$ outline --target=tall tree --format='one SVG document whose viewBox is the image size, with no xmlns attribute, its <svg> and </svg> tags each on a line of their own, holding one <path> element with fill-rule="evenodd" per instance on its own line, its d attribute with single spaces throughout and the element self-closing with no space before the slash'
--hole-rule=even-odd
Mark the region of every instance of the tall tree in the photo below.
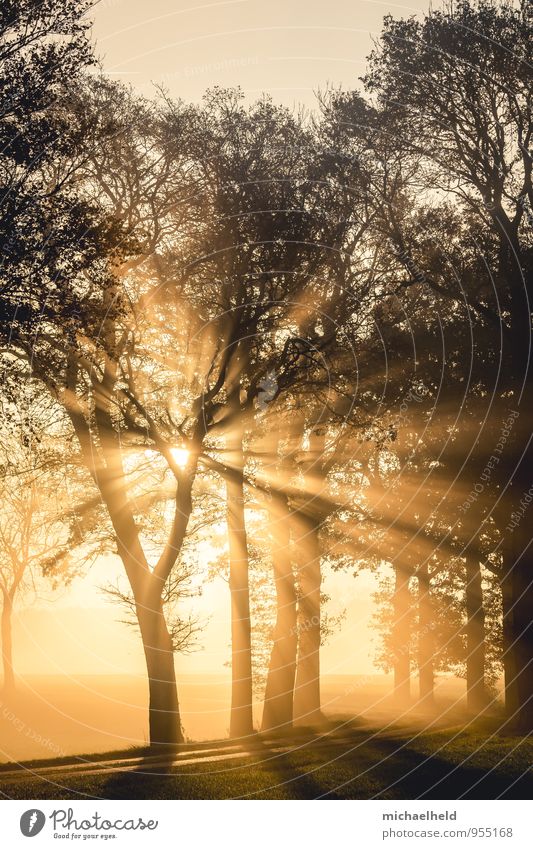
<svg viewBox="0 0 533 849">
<path fill-rule="evenodd" d="M 293 563 L 294 557 L 291 541 L 291 520 L 290 505 L 287 491 L 290 478 L 290 441 L 287 437 L 288 424 L 281 410 L 277 410 L 277 427 L 272 429 L 267 442 L 267 456 L 271 456 L 273 483 L 270 489 L 269 506 L 269 526 L 271 541 L 272 564 L 276 593 L 276 618 L 272 638 L 272 646 L 265 689 L 262 728 L 264 732 L 286 732 L 291 729 L 294 716 L 293 706 L 297 656 L 298 633 L 296 577 Z"/>
<path fill-rule="evenodd" d="M 366 84 L 387 111 L 391 128 L 405 147 L 405 152 L 422 160 L 427 168 L 426 186 L 455 200 L 465 215 L 471 215 L 495 237 L 499 246 L 494 262 L 488 257 L 494 296 L 488 301 L 467 290 L 467 297 L 474 310 L 492 323 L 506 367 L 499 380 L 500 410 L 517 410 L 521 416 L 505 449 L 505 460 L 497 464 L 498 492 L 493 506 L 502 532 L 530 487 L 531 449 L 529 418 L 533 381 L 530 355 L 532 256 L 529 217 L 533 201 L 531 143 L 532 131 L 531 20 L 528 2 L 515 4 L 463 1 L 440 11 L 433 11 L 421 21 L 386 18 L 380 45 L 372 56 Z M 533 588 L 530 529 L 525 521 L 512 533 L 506 532 L 502 548 L 504 555 L 502 578 L 505 607 L 506 654 L 513 659 L 506 670 L 509 719 L 522 730 L 531 730 L 531 701 L 533 697 L 533 627 L 530 616 Z"/>
<path fill-rule="evenodd" d="M 5 330 L 11 350 L 28 360 L 31 379 L 39 381 L 65 410 L 79 443 L 81 454 L 108 513 L 115 535 L 116 544 L 132 589 L 143 640 L 150 687 L 150 740 L 155 744 L 173 744 L 181 739 L 172 642 L 163 615 L 163 597 L 167 580 L 181 548 L 192 507 L 191 493 L 198 461 L 198 447 L 203 431 L 202 398 L 189 428 L 181 432 L 166 415 L 168 371 L 154 365 L 166 352 L 149 348 L 161 319 L 158 301 L 149 295 L 158 288 L 148 268 L 140 265 L 153 257 L 169 196 L 176 204 L 180 197 L 168 173 L 168 157 L 155 166 L 153 127 L 143 109 L 132 110 L 133 98 L 120 98 L 113 87 L 99 81 L 86 87 L 84 100 L 72 98 L 70 120 L 73 126 L 84 126 L 100 144 L 87 148 L 80 167 L 74 152 L 76 168 L 67 166 L 56 149 L 56 161 L 46 166 L 53 175 L 65 168 L 71 179 L 64 183 L 78 201 L 84 224 L 68 232 L 74 259 L 67 252 L 59 264 L 57 242 L 54 269 L 40 279 L 40 289 L 33 290 L 31 273 L 16 297 L 10 291 Z M 139 533 L 133 487 L 146 464 L 146 449 L 151 451 L 175 481 L 174 518 L 156 562 L 150 564 Z M 185 439 L 191 448 L 182 467 L 172 451 Z M 124 280 L 134 270 L 138 273 L 127 293 Z M 176 327 L 174 304 L 168 306 L 169 322 Z M 133 457 L 133 469 L 125 466 L 125 453 Z M 143 317 L 142 307 L 149 304 L 152 310 Z M 140 347 L 136 346 L 136 332 L 143 340 Z"/>
<path fill-rule="evenodd" d="M 239 736 L 252 732 L 251 626 L 247 569 L 244 486 L 249 475 L 245 465 L 254 452 L 255 404 L 270 373 L 276 375 L 276 398 L 309 378 L 307 351 L 313 349 L 312 336 L 318 339 L 317 350 L 327 345 L 329 337 L 318 338 L 313 305 L 333 295 L 322 291 L 320 273 L 344 223 L 324 212 L 314 156 L 313 132 L 287 110 L 273 105 L 267 98 L 246 108 L 239 93 L 213 90 L 189 124 L 190 151 L 198 172 L 198 189 L 207 213 L 188 247 L 189 259 L 183 267 L 183 290 L 210 335 L 225 365 L 215 395 L 216 415 L 209 435 L 218 449 L 210 463 L 225 478 L 229 497 L 228 518 L 234 647 L 232 710 L 232 734 Z M 169 144 L 181 144 L 183 136 L 178 107 L 170 108 L 168 119 Z M 270 483 L 255 476 L 254 485 L 264 489 Z"/>
</svg>

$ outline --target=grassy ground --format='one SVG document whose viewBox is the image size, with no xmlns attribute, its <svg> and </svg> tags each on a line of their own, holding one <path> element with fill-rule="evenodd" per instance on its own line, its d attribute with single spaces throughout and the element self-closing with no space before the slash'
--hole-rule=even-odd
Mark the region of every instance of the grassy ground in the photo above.
<svg viewBox="0 0 533 849">
<path fill-rule="evenodd" d="M 152 768 L 148 762 L 132 772 L 77 776 L 58 775 L 30 778 L 24 772 L 15 780 L 0 776 L 0 790 L 5 797 L 25 799 L 125 798 L 156 799 L 217 799 L 240 798 L 297 799 L 360 799 L 377 798 L 386 799 L 531 798 L 533 791 L 533 741 L 515 737 L 502 737 L 496 731 L 496 725 L 487 722 L 465 732 L 460 727 L 412 736 L 401 733 L 389 736 L 353 728 L 336 740 L 314 742 L 304 737 L 296 738 L 292 752 L 273 752 L 273 745 L 257 740 L 251 756 L 239 759 Z M 141 751 L 129 751 L 127 755 L 142 755 Z"/>
</svg>

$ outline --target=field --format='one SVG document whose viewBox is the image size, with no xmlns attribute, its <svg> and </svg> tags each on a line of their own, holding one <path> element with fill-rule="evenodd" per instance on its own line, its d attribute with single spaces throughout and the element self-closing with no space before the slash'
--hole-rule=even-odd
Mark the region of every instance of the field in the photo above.
<svg viewBox="0 0 533 849">
<path fill-rule="evenodd" d="M 468 732 L 459 727 L 428 733 L 382 732 L 378 730 L 350 728 L 341 733 L 310 738 L 305 734 L 288 740 L 255 740 L 228 749 L 227 741 L 208 745 L 203 749 L 184 747 L 174 756 L 158 757 L 141 750 L 128 752 L 105 762 L 91 758 L 52 764 L 36 773 L 30 765 L 0 775 L 0 789 L 5 797 L 24 799 L 138 798 L 143 799 L 488 799 L 496 798 L 529 799 L 533 791 L 531 768 L 533 744 L 521 738 L 493 736 L 496 726 L 486 723 Z"/>
<path fill-rule="evenodd" d="M 389 681 L 381 676 L 325 678 L 323 689 L 325 723 L 320 732 L 296 731 L 289 737 L 263 737 L 258 734 L 244 741 L 228 741 L 226 730 L 229 690 L 226 678 L 196 679 L 192 676 L 182 683 L 183 722 L 188 731 L 188 742 L 172 755 L 156 754 L 145 747 L 145 691 L 139 679 L 68 679 L 26 679 L 15 703 L 2 705 L 1 739 L 4 763 L 0 768 L 0 791 L 5 798 L 143 798 L 222 799 L 226 798 L 327 799 L 381 798 L 386 799 L 530 798 L 533 792 L 532 759 L 532 740 L 502 735 L 498 713 L 473 723 L 465 714 L 460 681 L 441 681 L 438 706 L 433 712 L 410 710 L 399 716 L 389 699 Z"/>
</svg>

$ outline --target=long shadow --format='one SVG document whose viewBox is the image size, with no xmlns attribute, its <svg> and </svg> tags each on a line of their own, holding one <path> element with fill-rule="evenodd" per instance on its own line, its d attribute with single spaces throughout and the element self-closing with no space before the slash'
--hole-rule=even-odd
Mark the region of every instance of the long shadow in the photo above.
<svg viewBox="0 0 533 849">
<path fill-rule="evenodd" d="M 192 771 L 188 766 L 185 773 L 179 773 L 179 765 L 172 754 L 160 759 L 168 762 L 163 766 L 154 767 L 150 759 L 146 758 L 133 770 L 122 772 L 113 772 L 102 785 L 101 794 L 103 798 L 130 798 L 135 799 L 156 798 L 268 798 L 268 790 L 259 788 L 250 792 L 250 786 L 246 779 L 246 770 L 265 770 L 266 774 L 263 780 L 265 787 L 280 785 L 275 796 L 302 799 L 314 799 L 323 794 L 325 789 L 312 775 L 298 769 L 287 758 L 292 754 L 276 751 L 276 746 L 293 745 L 298 751 L 308 751 L 310 743 L 307 735 L 303 734 L 295 737 L 280 736 L 267 742 L 255 735 L 251 740 L 243 743 L 242 748 L 250 751 L 251 764 L 248 760 L 221 762 L 205 762 L 207 770 L 198 772 Z"/>
<path fill-rule="evenodd" d="M 465 764 L 455 764 L 438 756 L 431 756 L 409 749 L 408 745 L 401 749 L 402 741 L 375 738 L 369 745 L 342 759 L 345 764 L 353 762 L 354 772 L 353 781 L 336 791 L 336 798 L 359 798 L 356 788 L 359 777 L 364 770 L 366 781 L 370 780 L 376 789 L 371 795 L 378 798 L 425 799 L 441 799 L 454 800 L 459 798 L 472 799 L 530 799 L 533 792 L 533 776 L 530 771 L 523 774 L 502 768 L 490 771 Z M 357 752 L 362 753 L 367 764 L 361 768 Z M 367 765 L 374 752 L 375 763 Z"/>
<path fill-rule="evenodd" d="M 259 738 L 256 745 L 256 753 L 261 755 L 261 761 L 272 777 L 271 784 L 271 794 L 268 790 L 262 789 L 250 793 L 248 798 L 269 798 L 269 796 L 283 794 L 288 799 L 311 800 L 321 798 L 328 789 L 320 780 L 320 770 L 315 769 L 315 765 L 300 766 L 290 761 L 296 756 L 312 753 L 316 751 L 321 751 L 322 741 L 321 735 L 303 732 L 300 736 L 293 736 L 281 735 L 277 738 L 266 740 Z M 276 745 L 292 745 L 292 749 L 286 752 L 276 751 Z M 331 799 L 342 799 L 333 791 L 327 798 Z"/>
<path fill-rule="evenodd" d="M 176 776 L 171 772 L 175 765 L 175 755 L 170 754 L 161 756 L 161 762 L 168 761 L 162 766 L 154 767 L 152 759 L 148 756 L 142 760 L 138 766 L 133 770 L 111 773 L 109 778 L 102 786 L 101 794 L 103 798 L 116 799 L 148 799 L 169 798 L 169 783 L 175 781 Z"/>
<path fill-rule="evenodd" d="M 531 772 L 523 774 L 504 766 L 490 772 L 467 763 L 456 764 L 436 755 L 429 756 L 409 748 L 402 740 L 375 737 L 365 743 L 365 735 L 351 728 L 352 740 L 348 743 L 333 738 L 326 741 L 318 736 L 281 737 L 266 741 L 258 736 L 242 747 L 251 750 L 251 760 L 205 763 L 205 769 L 196 770 L 186 766 L 180 775 L 179 767 L 169 755 L 167 764 L 155 768 L 148 759 L 134 771 L 112 774 L 100 789 L 104 798 L 156 799 L 161 798 L 232 798 L 345 799 L 349 798 L 428 799 L 530 799 L 533 793 L 533 776 Z M 276 752 L 277 746 L 292 745 L 289 752 Z"/>
</svg>

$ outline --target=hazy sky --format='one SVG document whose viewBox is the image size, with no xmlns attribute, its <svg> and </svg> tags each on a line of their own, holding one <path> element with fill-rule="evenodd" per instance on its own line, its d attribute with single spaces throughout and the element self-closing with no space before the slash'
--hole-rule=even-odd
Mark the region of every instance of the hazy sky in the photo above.
<svg viewBox="0 0 533 849">
<path fill-rule="evenodd" d="M 102 558 L 82 577 L 77 578 L 70 587 L 55 595 L 46 591 L 36 600 L 32 597 L 21 601 L 14 615 L 14 648 L 16 668 L 22 674 L 64 674 L 68 675 L 131 674 L 144 676 L 145 671 L 141 640 L 137 630 L 120 623 L 124 611 L 108 600 L 100 588 L 122 576 L 124 571 L 117 558 Z M 371 640 L 374 636 L 369 624 L 372 607 L 372 594 L 377 588 L 371 574 L 362 574 L 356 580 L 350 575 L 324 572 L 324 589 L 333 599 L 325 610 L 333 615 L 347 611 L 342 626 L 322 650 L 322 670 L 324 674 L 366 674 L 374 672 Z M 193 598 L 189 603 L 204 621 L 205 629 L 198 639 L 202 649 L 177 659 L 177 668 L 181 674 L 230 674 L 226 665 L 230 658 L 230 597 L 227 582 L 219 578 L 204 584 L 201 598 Z"/>
<path fill-rule="evenodd" d="M 133 84 L 148 95 L 155 84 L 163 84 L 173 95 L 196 101 L 209 86 L 241 86 L 251 98 L 265 91 L 271 93 L 275 100 L 291 105 L 298 103 L 313 105 L 315 91 L 330 84 L 353 88 L 364 71 L 365 59 L 372 47 L 372 37 L 378 35 L 384 14 L 404 17 L 427 9 L 429 0 L 415 0 L 407 5 L 367 0 L 222 0 L 210 3 L 195 0 L 101 0 L 94 10 L 94 31 L 97 49 L 107 73 Z"/>
</svg>

